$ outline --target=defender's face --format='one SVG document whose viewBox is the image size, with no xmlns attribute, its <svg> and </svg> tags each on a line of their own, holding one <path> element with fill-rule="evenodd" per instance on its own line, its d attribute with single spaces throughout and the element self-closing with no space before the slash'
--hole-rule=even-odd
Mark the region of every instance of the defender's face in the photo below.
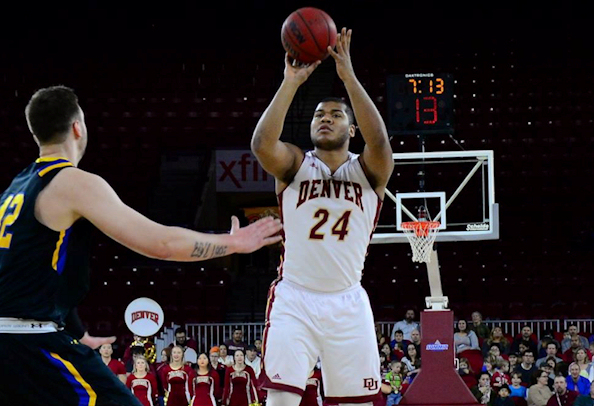
<svg viewBox="0 0 594 406">
<path fill-rule="evenodd" d="M 347 116 L 344 104 L 337 102 L 324 102 L 317 105 L 310 127 L 310 131 L 311 139 L 315 147 L 324 150 L 335 150 L 340 148 L 348 141 L 350 137 L 354 136 L 354 125 L 350 125 L 348 116 Z"/>
<path fill-rule="evenodd" d="M 80 113 L 80 117 L 77 121 L 78 125 L 78 130 L 80 131 L 81 135 L 78 146 L 80 157 L 84 156 L 88 142 L 88 135 L 87 128 L 85 120 L 85 116 L 83 111 L 79 106 Z"/>
</svg>

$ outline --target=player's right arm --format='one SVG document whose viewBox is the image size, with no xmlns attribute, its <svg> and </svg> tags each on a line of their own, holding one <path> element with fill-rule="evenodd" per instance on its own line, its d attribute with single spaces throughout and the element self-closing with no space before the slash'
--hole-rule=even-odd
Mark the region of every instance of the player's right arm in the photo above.
<svg viewBox="0 0 594 406">
<path fill-rule="evenodd" d="M 281 228 L 279 221 L 268 218 L 239 229 L 239 221 L 234 216 L 231 234 L 208 234 L 178 227 L 164 226 L 149 219 L 123 203 L 109 184 L 99 176 L 74 168 L 65 168 L 58 173 L 39 195 L 36 202 L 35 216 L 40 222 L 52 230 L 59 231 L 67 229 L 79 218 L 86 218 L 105 234 L 128 248 L 145 256 L 169 261 L 200 261 L 231 254 L 252 252 L 265 245 L 279 241 L 281 236 L 274 236 Z"/>
<path fill-rule="evenodd" d="M 294 66 L 292 59 L 286 54 L 285 61 L 284 80 L 267 109 L 263 113 L 255 129 L 251 142 L 251 149 L 264 169 L 278 180 L 285 182 L 289 181 L 299 168 L 303 157 L 303 152 L 296 146 L 280 141 L 285 119 L 290 106 L 299 87 L 305 82 L 321 61 L 305 66 Z"/>
</svg>

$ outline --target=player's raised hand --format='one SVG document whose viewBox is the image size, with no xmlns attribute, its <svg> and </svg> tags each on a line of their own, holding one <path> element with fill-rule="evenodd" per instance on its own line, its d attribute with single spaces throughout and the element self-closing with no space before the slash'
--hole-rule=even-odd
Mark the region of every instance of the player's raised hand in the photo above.
<svg viewBox="0 0 594 406">
<path fill-rule="evenodd" d="M 352 65 L 350 53 L 350 48 L 352 32 L 352 28 L 347 30 L 344 26 L 341 31 L 337 36 L 336 51 L 329 46 L 328 51 L 335 61 L 338 75 L 343 82 L 355 78 L 354 70 Z"/>
<path fill-rule="evenodd" d="M 313 63 L 309 64 L 301 64 L 290 56 L 287 52 L 285 55 L 285 66 L 284 75 L 285 79 L 294 82 L 298 85 L 304 83 L 321 62 L 319 60 Z"/>
<path fill-rule="evenodd" d="M 279 242 L 283 238 L 277 233 L 282 229 L 282 225 L 279 219 L 275 219 L 272 217 L 267 217 L 260 219 L 253 223 L 245 227 L 241 228 L 237 217 L 232 215 L 232 225 L 230 234 L 237 238 L 235 243 L 237 248 L 236 252 L 241 253 L 250 253 L 259 249 L 264 246 Z"/>
</svg>

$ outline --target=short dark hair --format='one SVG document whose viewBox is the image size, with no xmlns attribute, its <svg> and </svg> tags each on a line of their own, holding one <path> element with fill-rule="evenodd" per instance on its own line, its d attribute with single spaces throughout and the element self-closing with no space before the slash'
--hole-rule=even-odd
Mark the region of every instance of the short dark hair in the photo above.
<svg viewBox="0 0 594 406">
<path fill-rule="evenodd" d="M 395 334 L 399 334 L 403 335 L 404 334 L 402 330 L 399 329 L 395 331 Z"/>
<path fill-rule="evenodd" d="M 182 333 L 186 335 L 187 335 L 186 331 L 183 327 L 179 327 L 175 330 L 174 334 L 177 335 L 178 333 Z"/>
<path fill-rule="evenodd" d="M 25 109 L 26 118 L 30 129 L 41 145 L 46 144 L 60 143 L 65 139 L 74 118 L 79 114 L 80 110 L 78 103 L 78 98 L 72 89 L 64 86 L 59 85 L 37 90 L 31 98 Z"/>
<path fill-rule="evenodd" d="M 355 120 L 354 113 L 351 107 L 348 102 L 341 98 L 337 97 L 326 97 L 320 101 L 320 103 L 333 102 L 339 103 L 344 105 L 345 107 L 345 112 L 349 120 L 349 125 L 353 125 L 355 124 Z"/>
</svg>

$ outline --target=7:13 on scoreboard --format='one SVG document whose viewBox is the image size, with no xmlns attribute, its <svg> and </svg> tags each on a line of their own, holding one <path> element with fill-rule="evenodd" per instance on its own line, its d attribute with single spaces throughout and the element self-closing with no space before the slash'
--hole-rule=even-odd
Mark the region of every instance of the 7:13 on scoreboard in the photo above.
<svg viewBox="0 0 594 406">
<path fill-rule="evenodd" d="M 391 134 L 442 134 L 453 133 L 453 78 L 451 74 L 420 73 L 390 75 L 387 82 L 388 120 L 388 129 Z"/>
</svg>

